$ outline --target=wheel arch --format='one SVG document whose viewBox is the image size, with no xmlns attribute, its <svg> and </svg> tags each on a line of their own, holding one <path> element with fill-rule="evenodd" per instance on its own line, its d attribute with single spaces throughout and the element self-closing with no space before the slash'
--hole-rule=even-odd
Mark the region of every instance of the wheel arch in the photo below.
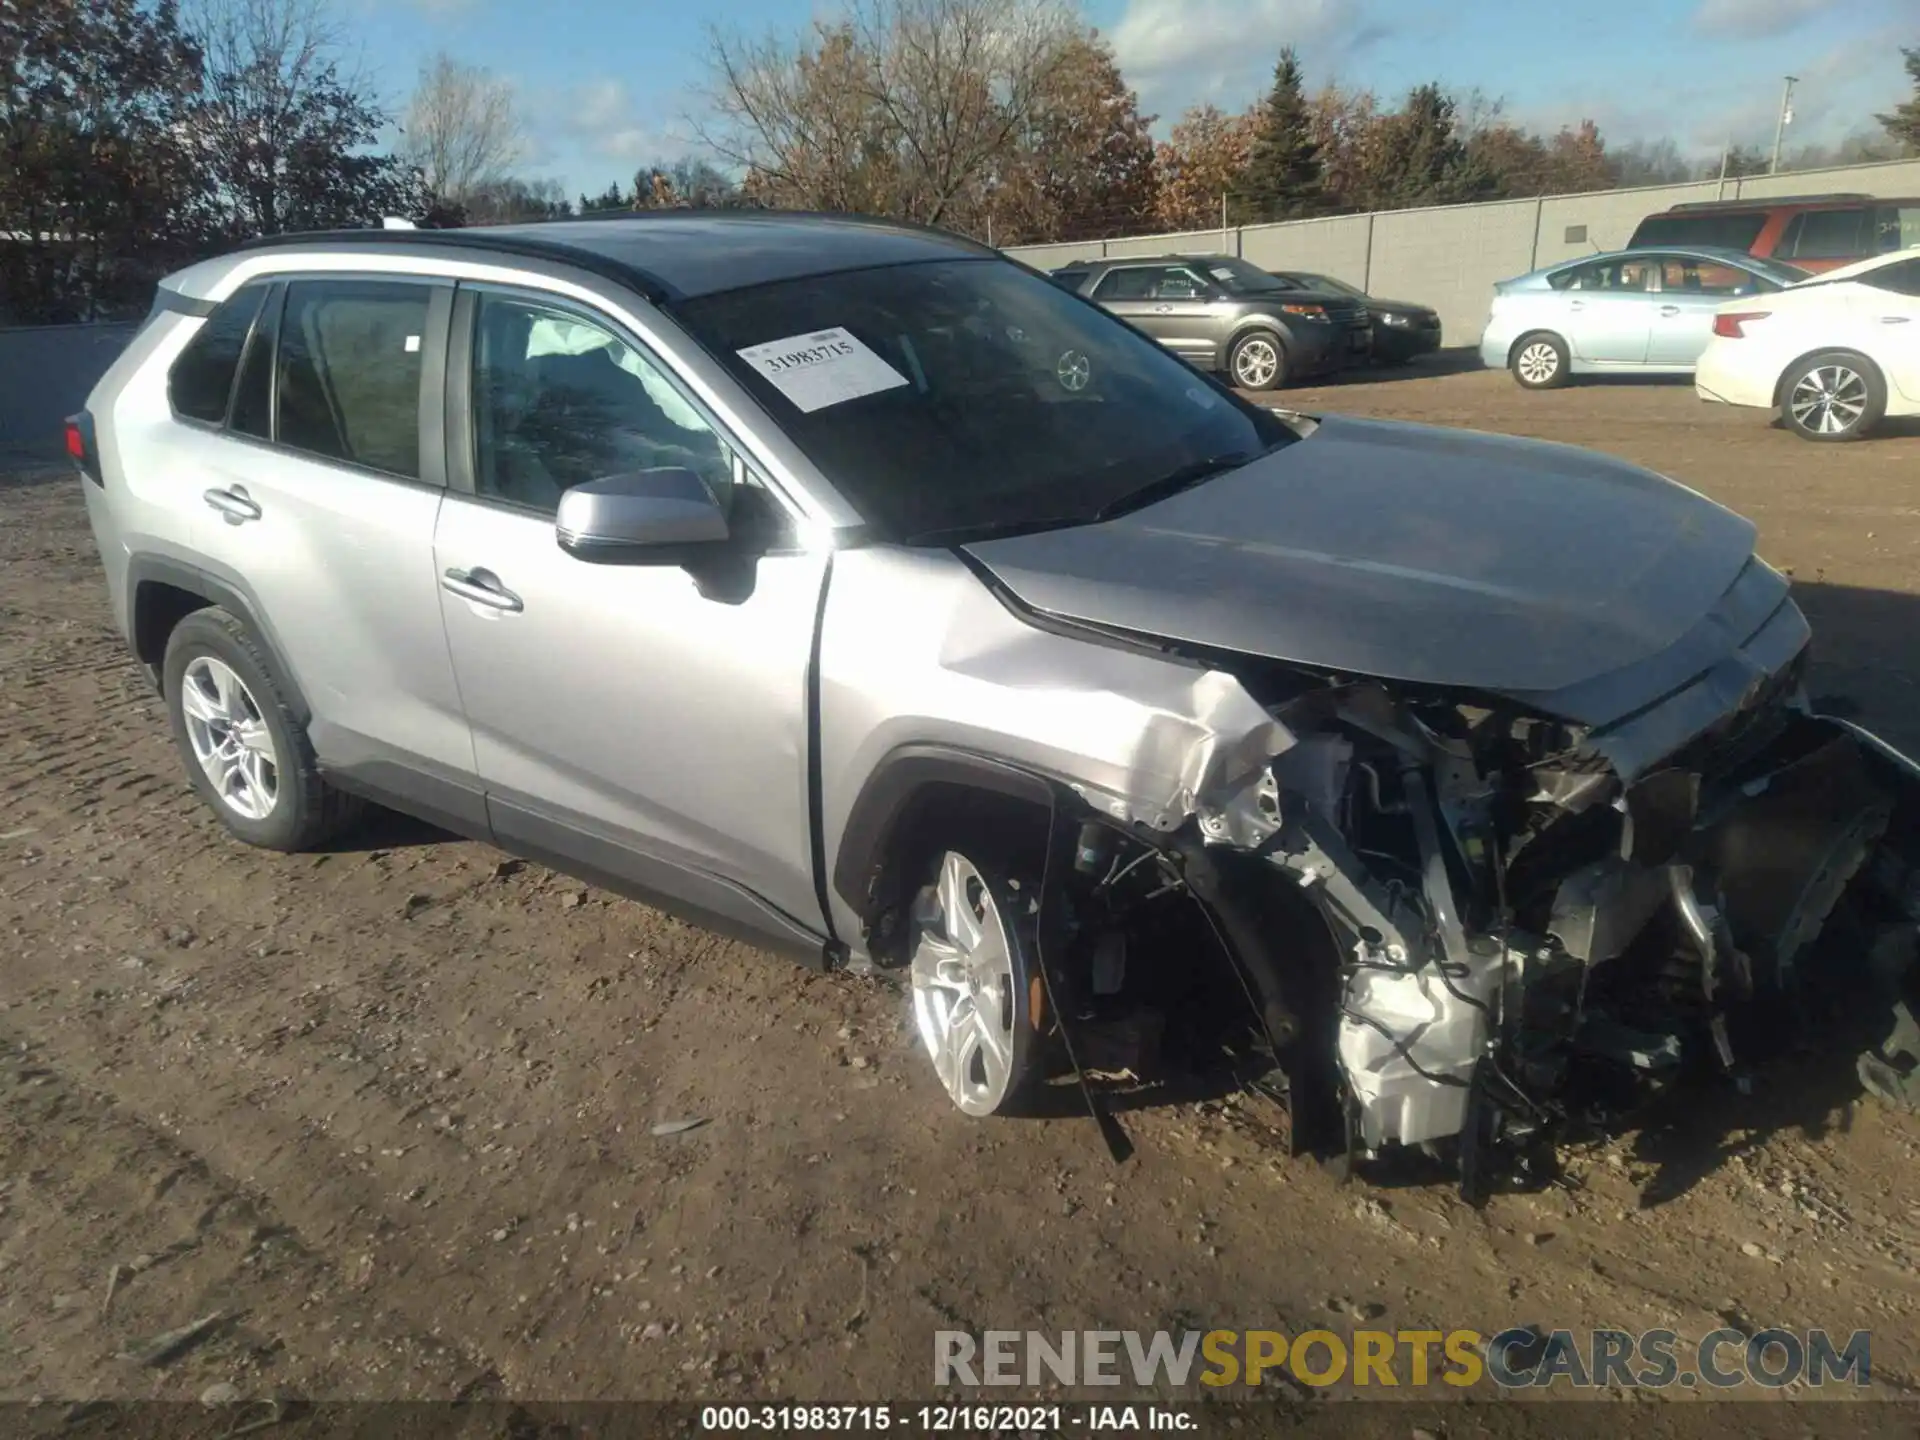
<svg viewBox="0 0 1920 1440">
<path fill-rule="evenodd" d="M 1290 357 L 1294 348 L 1294 338 L 1280 318 L 1264 313 L 1254 313 L 1239 318 L 1225 339 L 1222 348 L 1223 364 L 1230 355 L 1233 348 L 1249 336 L 1257 333 L 1272 339 L 1277 343 L 1284 357 Z"/>
<path fill-rule="evenodd" d="M 1863 351 L 1843 345 L 1825 345 L 1811 348 L 1795 356 L 1780 370 L 1773 388 L 1773 404 L 1776 409 L 1784 406 L 1787 381 L 1800 367 L 1819 357 L 1828 355 L 1841 356 L 1860 362 L 1880 383 L 1884 392 L 1888 387 L 1886 372 L 1872 356 Z"/>
<path fill-rule="evenodd" d="M 1567 363 L 1570 369 L 1574 358 L 1571 343 L 1564 334 L 1545 326 L 1535 326 L 1522 331 L 1509 345 L 1506 356 L 1506 366 L 1510 368 L 1516 361 L 1523 346 L 1534 339 L 1545 338 L 1557 342 L 1567 357 Z"/>
<path fill-rule="evenodd" d="M 1042 855 L 1058 783 L 1042 775 L 990 757 L 943 745 L 909 744 L 887 754 L 867 778 L 847 814 L 830 872 L 834 891 L 853 910 L 881 950 L 893 936 L 884 931 L 884 919 L 907 900 L 920 855 L 936 835 L 999 830 L 1011 856 L 1031 846 Z"/>
<path fill-rule="evenodd" d="M 157 682 L 170 635 L 182 620 L 199 610 L 218 607 L 238 617 L 258 639 L 275 684 L 279 687 L 296 719 L 303 725 L 310 723 L 312 711 L 260 606 L 242 588 L 187 563 L 164 556 L 136 555 L 130 560 L 128 574 L 128 636 L 135 654 Z"/>
</svg>

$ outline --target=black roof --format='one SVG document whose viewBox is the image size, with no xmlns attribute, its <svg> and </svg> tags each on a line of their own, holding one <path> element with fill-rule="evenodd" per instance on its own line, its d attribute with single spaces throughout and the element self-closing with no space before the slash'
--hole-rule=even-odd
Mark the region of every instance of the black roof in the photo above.
<svg viewBox="0 0 1920 1440">
<path fill-rule="evenodd" d="M 1667 213 L 1694 213 L 1718 211 L 1753 211 L 1788 206 L 1859 202 L 1876 198 L 1864 192 L 1832 192 L 1830 193 L 1772 196 L 1756 196 L 1727 200 L 1679 202 L 1671 205 Z"/>
<path fill-rule="evenodd" d="M 768 211 L 706 211 L 676 210 L 597 218 L 453 229 L 352 230 L 268 237 L 247 247 L 315 244 L 381 247 L 451 246 L 568 263 L 616 278 L 659 300 L 671 300 L 842 271 L 942 259 L 994 256 L 994 250 L 949 232 L 867 217 Z"/>
</svg>

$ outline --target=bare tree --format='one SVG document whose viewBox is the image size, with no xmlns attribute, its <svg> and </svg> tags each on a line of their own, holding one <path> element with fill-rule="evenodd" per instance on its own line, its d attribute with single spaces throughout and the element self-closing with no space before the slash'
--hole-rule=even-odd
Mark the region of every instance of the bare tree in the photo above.
<svg viewBox="0 0 1920 1440">
<path fill-rule="evenodd" d="M 1015 155 L 1072 58 L 1071 42 L 1085 35 L 1062 0 L 855 0 L 846 19 L 818 26 L 794 43 L 774 37 L 753 41 L 715 33 L 709 50 L 710 98 L 720 124 L 700 134 L 721 157 L 747 172 L 749 192 L 759 198 L 823 208 L 872 210 L 962 227 L 979 222 L 993 178 Z"/>
<path fill-rule="evenodd" d="M 499 189 L 509 177 L 510 169 L 524 151 L 524 136 L 511 85 L 481 68 L 461 64 L 442 51 L 421 69 L 419 82 L 404 115 L 399 154 L 419 170 L 429 201 L 443 205 L 464 205 L 481 192 Z"/>
<path fill-rule="evenodd" d="M 406 169 L 387 156 L 367 153 L 386 119 L 369 84 L 346 64 L 342 34 L 323 0 L 195 0 L 187 21 L 204 54 L 203 92 L 190 124 L 191 142 L 213 192 L 218 227 L 235 236 L 377 222 L 382 214 L 414 212 L 420 208 Z"/>
</svg>

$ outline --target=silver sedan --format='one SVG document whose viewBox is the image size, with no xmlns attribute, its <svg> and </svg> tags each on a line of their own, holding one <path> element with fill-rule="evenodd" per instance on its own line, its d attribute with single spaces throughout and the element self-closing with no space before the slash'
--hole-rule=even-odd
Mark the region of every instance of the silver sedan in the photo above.
<svg viewBox="0 0 1920 1440">
<path fill-rule="evenodd" d="M 1508 368 L 1523 388 L 1544 389 L 1563 385 L 1572 375 L 1612 373 L 1689 375 L 1712 335 L 1715 309 L 1732 298 L 1778 291 L 1811 276 L 1799 267 L 1723 248 L 1648 247 L 1592 256 L 1551 266 L 1497 285 L 1481 346 L 1482 359 L 1491 368 Z"/>
</svg>

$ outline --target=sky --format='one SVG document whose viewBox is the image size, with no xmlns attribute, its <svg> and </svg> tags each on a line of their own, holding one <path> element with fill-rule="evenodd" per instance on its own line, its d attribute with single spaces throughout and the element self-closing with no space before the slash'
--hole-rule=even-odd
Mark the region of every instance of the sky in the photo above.
<svg viewBox="0 0 1920 1440">
<path fill-rule="evenodd" d="M 1874 126 L 1872 116 L 1910 93 L 1898 47 L 1920 44 L 1920 0 L 1403 0 L 1084 0 L 1085 15 L 1114 45 L 1124 73 L 1162 135 L 1184 108 L 1203 101 L 1238 110 L 1261 94 L 1282 45 L 1298 46 L 1312 88 L 1329 79 L 1393 97 L 1426 80 L 1503 99 L 1509 118 L 1546 131 L 1591 117 L 1612 142 L 1671 136 L 1687 153 L 1716 154 L 1726 141 L 1770 148 L 1785 74 L 1799 76 L 1787 144 L 1828 143 Z M 372 78 L 395 109 L 411 89 L 420 64 L 438 50 L 491 71 L 516 87 L 530 138 L 520 173 L 560 180 L 570 194 L 629 183 L 638 166 L 699 151 L 690 118 L 701 114 L 709 25 L 750 34 L 798 32 L 835 7 L 830 0 L 336 0 Z"/>
</svg>

